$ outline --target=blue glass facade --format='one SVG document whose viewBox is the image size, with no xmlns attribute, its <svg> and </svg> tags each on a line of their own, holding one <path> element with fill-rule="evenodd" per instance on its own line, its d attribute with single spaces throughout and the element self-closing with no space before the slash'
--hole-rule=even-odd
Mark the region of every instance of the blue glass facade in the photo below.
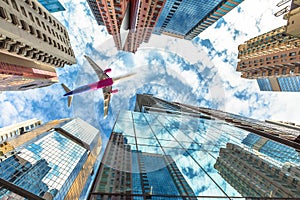
<svg viewBox="0 0 300 200">
<path fill-rule="evenodd" d="M 49 198 L 49 196 L 54 199 L 64 199 L 70 191 L 70 190 L 79 174 L 82 170 L 92 150 L 91 145 L 96 145 L 95 141 L 98 141 L 99 137 L 99 131 L 80 119 L 72 119 L 61 123 L 49 131 L 41 134 L 28 142 L 15 148 L 1 159 L 0 166 L 0 178 L 37 196 L 43 198 Z M 10 195 L 11 192 L 6 189 L 0 187 L 0 199 Z M 27 133 L 23 135 L 25 136 L 32 133 Z M 86 145 L 89 145 L 87 149 Z"/>
<path fill-rule="evenodd" d="M 236 0 L 232 1 L 220 0 L 209 1 L 201 0 L 167 0 L 163 9 L 158 19 L 154 33 L 159 34 L 164 33 L 173 35 L 173 34 L 186 39 L 192 39 L 200 33 L 239 4 L 244 0 Z"/>
<path fill-rule="evenodd" d="M 167 0 L 165 5 L 160 16 L 156 25 L 156 29 L 154 33 L 159 34 L 161 30 L 172 33 L 185 36 L 184 35 L 187 33 L 201 20 L 220 3 L 223 1 L 221 0 L 210 1 L 200 0 L 183 0 L 181 1 Z M 168 22 L 166 26 L 163 27 L 165 22 Z"/>
<path fill-rule="evenodd" d="M 300 156 L 296 149 L 265 137 L 256 131 L 270 130 L 274 134 L 288 135 L 295 132 L 272 124 L 216 110 L 198 107 L 177 103 L 171 103 L 146 94 L 138 94 L 136 100 L 135 110 L 140 112 L 120 111 L 105 151 L 102 162 L 92 189 L 89 195 L 89 199 L 129 198 L 136 199 L 203 199 L 268 198 L 271 193 L 273 198 L 296 198 L 300 196 L 299 184 Z"/>
<path fill-rule="evenodd" d="M 270 81 L 268 78 L 263 78 L 261 79 L 257 79 L 257 82 L 261 91 L 273 91 Z"/>
<path fill-rule="evenodd" d="M 108 198 L 110 193 L 116 196 L 129 194 L 134 195 L 134 199 L 142 199 L 149 195 L 154 199 L 185 199 L 181 196 L 187 196 L 191 199 L 204 199 L 215 198 L 222 199 L 246 197 L 267 197 L 263 190 L 269 190 L 269 186 L 264 188 L 263 184 L 276 181 L 275 185 L 271 184 L 270 188 L 285 182 L 274 175 L 270 175 L 272 170 L 284 171 L 282 167 L 286 162 L 291 162 L 299 167 L 299 156 L 294 149 L 274 142 L 264 138 L 265 144 L 258 152 L 255 146 L 262 137 L 236 127 L 225 122 L 188 116 L 156 112 L 146 113 L 120 111 L 110 140 L 104 157 L 102 161 L 102 169 L 98 172 L 98 176 L 89 199 Z M 293 197 L 300 194 L 299 190 L 296 185 L 290 185 L 286 188 L 281 188 L 282 192 L 274 192 L 274 197 L 288 197 L 288 187 L 292 188 L 295 192 Z M 253 186 L 252 182 L 258 182 L 262 177 L 246 178 L 252 169 L 252 174 L 268 174 L 268 179 L 261 185 Z M 245 171 L 241 171 L 235 164 L 234 158 L 245 165 Z M 274 157 L 277 156 L 277 162 L 282 164 L 276 166 L 267 158 Z M 123 185 L 115 179 L 115 174 L 112 179 L 112 173 L 120 174 L 119 179 L 124 181 Z M 271 166 L 261 171 L 259 166 L 261 163 Z M 225 151 L 232 151 L 237 152 L 228 158 Z M 275 148 L 282 148 L 282 152 L 278 153 Z M 296 178 L 291 175 L 287 175 L 287 179 Z M 233 171 L 227 175 L 226 171 Z M 256 157 L 259 151 L 260 156 Z M 243 183 L 239 184 L 238 180 Z"/>
<path fill-rule="evenodd" d="M 290 92 L 300 92 L 300 77 L 298 76 L 292 76 L 288 77 L 281 77 L 277 78 L 281 91 Z"/>
<path fill-rule="evenodd" d="M 41 3 L 49 12 L 53 13 L 54 12 L 64 11 L 65 9 L 61 3 L 60 4 L 59 0 L 38 0 L 40 4 Z"/>
</svg>

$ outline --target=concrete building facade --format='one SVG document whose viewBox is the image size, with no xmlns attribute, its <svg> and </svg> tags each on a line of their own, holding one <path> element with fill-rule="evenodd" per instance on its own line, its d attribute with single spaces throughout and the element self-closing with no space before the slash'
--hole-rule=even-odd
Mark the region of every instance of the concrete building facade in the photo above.
<svg viewBox="0 0 300 200">
<path fill-rule="evenodd" d="M 71 65 L 76 63 L 75 56 L 71 46 L 69 37 L 66 28 L 57 20 L 36 0 L 19 1 L 13 0 L 4 0 L 0 6 L 0 57 L 1 61 L 0 72 L 0 80 L 1 84 L 0 91 L 14 91 L 25 90 L 48 86 L 59 81 L 54 67 L 62 67 L 66 64 Z"/>
<path fill-rule="evenodd" d="M 282 26 L 266 33 L 251 39 L 238 46 L 239 52 L 238 57 L 239 60 L 236 71 L 242 72 L 241 78 L 256 79 L 261 91 L 283 91 L 300 92 L 300 85 L 299 83 L 300 79 L 299 72 L 300 60 L 300 39 L 296 37 L 286 34 L 286 26 Z"/>
<path fill-rule="evenodd" d="M 226 148 L 221 148 L 217 161 L 214 166 L 220 173 L 222 177 L 232 185 L 244 196 L 253 196 L 251 197 L 261 196 L 273 198 L 276 197 L 295 198 L 299 197 L 300 193 L 298 189 L 300 186 L 300 176 L 290 172 L 295 170 L 299 172 L 299 167 L 287 165 L 280 167 L 274 165 L 252 151 L 248 151 L 248 150 L 231 143 L 227 143 Z"/>
<path fill-rule="evenodd" d="M 19 135 L 21 135 L 41 125 L 42 123 L 42 121 L 37 119 L 31 119 L 29 120 L 15 124 L 1 128 L 0 129 L 0 143 L 2 143 Z"/>
<path fill-rule="evenodd" d="M 6 0 L 1 3 L 0 12 L 0 25 L 1 43 L 0 52 L 7 53 L 16 56 L 24 57 L 34 61 L 39 62 L 56 67 L 62 67 L 66 64 L 70 65 L 75 63 L 75 57 L 71 46 L 69 37 L 66 28 L 45 9 L 40 3 L 35 0 L 22 1 L 10 0 Z"/>
<path fill-rule="evenodd" d="M 130 0 L 110 1 L 88 0 L 89 5 L 91 9 L 94 14 L 96 20 L 99 25 L 105 25 L 108 32 L 112 36 L 116 46 L 118 50 L 123 50 L 129 52 L 136 52 L 141 43 L 149 41 L 150 37 L 155 26 L 158 18 L 166 0 L 156 0 L 146 1 Z"/>
<path fill-rule="evenodd" d="M 94 17 L 97 22 L 98 25 L 105 25 L 100 12 L 99 11 L 97 0 L 87 0 L 89 6 L 92 12 Z"/>
<path fill-rule="evenodd" d="M 131 9 L 130 18 L 130 29 L 123 48 L 124 51 L 132 52 L 136 52 L 140 44 L 149 42 L 152 33 L 155 28 L 156 23 L 164 6 L 166 0 L 154 0 L 150 1 L 141 1 L 141 2 L 138 9 Z"/>
</svg>

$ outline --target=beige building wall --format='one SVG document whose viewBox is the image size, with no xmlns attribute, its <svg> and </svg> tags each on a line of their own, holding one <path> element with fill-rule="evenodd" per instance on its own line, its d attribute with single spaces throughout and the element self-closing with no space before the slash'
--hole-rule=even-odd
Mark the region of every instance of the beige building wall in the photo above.
<svg viewBox="0 0 300 200">
<path fill-rule="evenodd" d="M 31 119 L 29 120 L 15 124 L 1 128 L 0 129 L 0 143 L 4 142 L 18 135 L 20 135 L 33 129 L 42 124 L 42 121 L 37 119 Z"/>
<path fill-rule="evenodd" d="M 253 79 L 264 78 L 268 77 L 274 89 L 273 91 L 281 91 L 277 82 L 276 77 L 280 77 L 299 76 L 300 72 L 299 65 L 300 67 L 300 39 L 296 37 L 290 35 L 286 33 L 286 26 L 282 26 L 266 33 L 253 38 L 247 41 L 243 44 L 239 45 L 238 50 L 239 50 L 238 57 L 239 61 L 237 65 L 236 71 L 242 72 L 241 76 L 242 78 Z"/>
<path fill-rule="evenodd" d="M 297 8 L 289 12 L 288 16 L 287 33 L 296 37 L 300 38 L 300 7 L 298 8 Z"/>
<path fill-rule="evenodd" d="M 66 64 L 70 65 L 76 62 L 74 54 L 70 44 L 70 40 L 66 28 L 57 20 L 36 0 L 3 0 L 0 6 L 0 52 L 7 53 L 14 55 L 28 58 L 38 62 L 40 62 L 57 67 L 62 67 Z"/>
</svg>

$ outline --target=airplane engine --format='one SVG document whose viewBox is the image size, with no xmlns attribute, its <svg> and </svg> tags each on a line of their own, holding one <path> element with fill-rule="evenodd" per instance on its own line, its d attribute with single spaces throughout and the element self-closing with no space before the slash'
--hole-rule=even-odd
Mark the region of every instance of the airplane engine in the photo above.
<svg viewBox="0 0 300 200">
<path fill-rule="evenodd" d="M 118 89 L 114 89 L 116 90 L 111 90 L 112 95 L 113 93 L 117 93 L 118 91 Z"/>
<path fill-rule="evenodd" d="M 105 74 L 111 72 L 112 71 L 111 68 L 107 68 L 109 69 L 105 69 L 104 72 Z"/>
</svg>

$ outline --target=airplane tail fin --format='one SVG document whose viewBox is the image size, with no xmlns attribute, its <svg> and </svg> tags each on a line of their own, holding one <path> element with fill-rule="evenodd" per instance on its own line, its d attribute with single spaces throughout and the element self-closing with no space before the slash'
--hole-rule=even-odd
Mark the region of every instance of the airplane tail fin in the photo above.
<svg viewBox="0 0 300 200">
<path fill-rule="evenodd" d="M 113 82 L 116 83 L 116 82 L 122 80 L 120 79 L 124 79 L 127 78 L 136 74 L 137 73 L 129 73 L 131 74 L 127 74 L 123 76 L 118 76 L 120 77 L 113 78 Z"/>
<path fill-rule="evenodd" d="M 68 96 L 68 107 L 70 107 L 72 102 L 73 96 Z M 62 84 L 61 84 L 66 93 L 67 93 L 71 91 L 66 85 Z"/>
</svg>

